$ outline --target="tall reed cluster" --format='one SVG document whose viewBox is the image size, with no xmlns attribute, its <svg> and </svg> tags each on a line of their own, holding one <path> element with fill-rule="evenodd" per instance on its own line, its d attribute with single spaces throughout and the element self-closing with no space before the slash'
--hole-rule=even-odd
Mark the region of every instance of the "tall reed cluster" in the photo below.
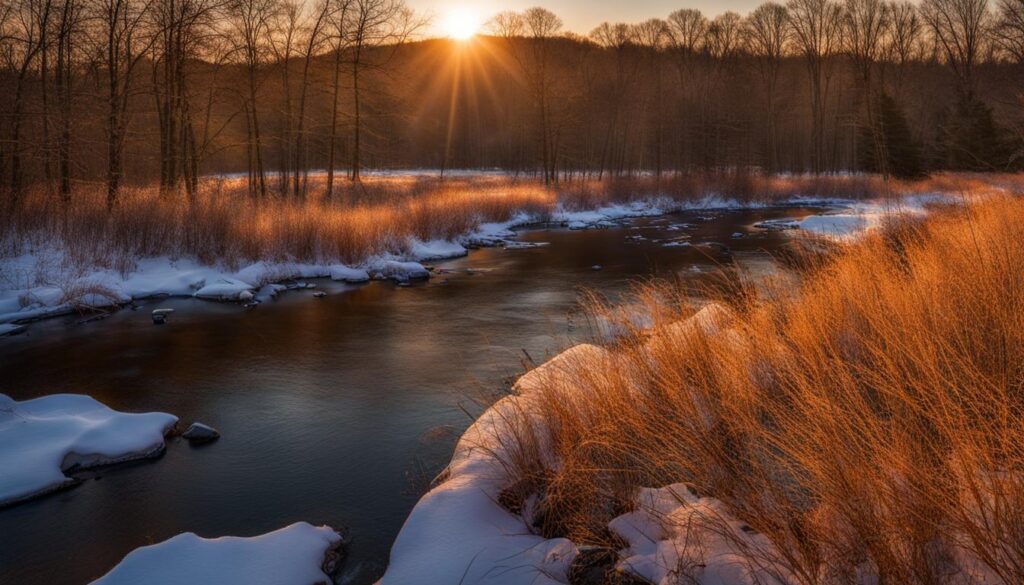
<svg viewBox="0 0 1024 585">
<path fill-rule="evenodd" d="M 654 328 L 635 329 L 613 344 L 613 359 L 578 360 L 566 374 L 548 380 L 532 418 L 534 431 L 504 438 L 524 444 L 506 450 L 520 497 L 539 499 L 538 532 L 617 548 L 606 527 L 610 518 L 634 506 L 636 489 L 685 482 L 697 493 L 719 499 L 731 514 L 771 541 L 772 551 L 735 547 L 745 561 L 791 584 L 859 583 L 912 584 L 1024 582 L 1024 248 L 1024 200 L 1006 196 L 940 210 L 924 221 L 893 218 L 882 230 L 821 256 L 803 256 L 802 269 L 756 285 L 739 279 L 721 300 L 728 308 L 702 313 L 698 320 L 686 322 L 694 307 L 673 284 L 649 284 L 637 295 L 654 321 Z M 680 584 L 693 576 L 694 567 L 676 567 Z M 596 316 L 608 319 L 607 308 L 595 306 Z M 537 445 L 551 452 L 537 457 Z"/>
</svg>

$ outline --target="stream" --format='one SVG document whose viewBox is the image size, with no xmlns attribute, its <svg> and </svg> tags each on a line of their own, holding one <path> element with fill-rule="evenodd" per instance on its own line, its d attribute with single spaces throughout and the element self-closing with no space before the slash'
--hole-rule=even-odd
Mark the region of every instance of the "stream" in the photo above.
<svg viewBox="0 0 1024 585">
<path fill-rule="evenodd" d="M 450 457 L 456 439 L 481 409 L 498 398 L 524 369 L 591 335 L 577 311 L 581 290 L 595 290 L 613 299 L 644 278 L 680 276 L 697 284 L 717 267 L 698 246 L 664 246 L 672 241 L 719 242 L 732 248 L 734 261 L 755 273 L 773 270 L 768 252 L 787 241 L 787 235 L 751 227 L 761 220 L 809 215 L 815 210 L 790 208 L 735 212 L 692 212 L 628 221 L 614 228 L 585 230 L 539 229 L 522 231 L 520 241 L 549 243 L 530 249 L 480 249 L 463 258 L 434 263 L 435 277 L 406 288 L 384 281 L 357 286 L 316 279 L 326 298 L 313 298 L 310 290 L 291 291 L 254 309 L 189 299 L 156 299 L 85 324 L 79 315 L 33 323 L 25 334 L 0 339 L 0 392 L 19 400 L 60 392 L 88 394 L 117 410 L 170 412 L 181 418 L 181 428 L 197 420 L 218 428 L 221 440 L 195 448 L 180 438 L 170 439 L 166 454 L 157 460 L 107 467 L 81 475 L 88 480 L 72 489 L 0 510 L 0 584 L 84 584 L 104 574 L 133 549 L 189 531 L 205 536 L 261 534 L 300 520 L 347 530 L 352 547 L 338 583 L 371 584 L 386 567 L 390 546 L 409 511 Z M 165 326 L 154 326 L 148 314 L 155 308 L 176 308 Z"/>
</svg>

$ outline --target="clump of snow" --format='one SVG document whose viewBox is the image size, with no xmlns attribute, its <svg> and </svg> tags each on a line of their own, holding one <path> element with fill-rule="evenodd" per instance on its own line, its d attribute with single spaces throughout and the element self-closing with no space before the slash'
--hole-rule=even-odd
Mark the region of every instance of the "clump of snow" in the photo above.
<svg viewBox="0 0 1024 585">
<path fill-rule="evenodd" d="M 209 284 L 205 284 L 194 293 L 195 297 L 204 299 L 213 300 L 228 301 L 249 300 L 253 297 L 252 285 L 234 278 L 222 277 Z"/>
<path fill-rule="evenodd" d="M 419 240 L 413 239 L 409 241 L 410 255 L 414 258 L 421 261 L 429 261 L 456 258 L 468 255 L 468 250 L 462 245 L 456 242 L 441 240 L 432 240 L 427 242 L 423 242 Z"/>
<path fill-rule="evenodd" d="M 370 271 L 376 279 L 389 279 L 401 282 L 406 282 L 413 279 L 426 279 L 430 277 L 430 272 L 421 264 L 417 262 L 405 262 L 393 260 L 381 260 L 372 267 Z"/>
<path fill-rule="evenodd" d="M 0 393 L 0 505 L 11 504 L 74 484 L 75 480 L 64 475 L 65 470 L 86 468 L 155 456 L 163 452 L 165 435 L 178 420 L 175 416 L 158 412 L 135 414 L 115 411 L 88 396 L 68 394 L 57 394 L 20 402 Z"/>
<path fill-rule="evenodd" d="M 343 265 L 338 264 L 330 266 L 330 278 L 335 281 L 341 281 L 349 283 L 360 283 L 369 281 L 370 277 L 369 272 L 363 269 L 353 268 Z"/>
<path fill-rule="evenodd" d="M 750 530 L 744 523 L 735 519 L 722 503 L 712 498 L 698 498 L 684 484 L 675 484 L 659 489 L 642 489 L 636 500 L 638 509 L 613 519 L 608 528 L 628 544 L 621 552 L 616 569 L 657 585 L 677 585 L 681 583 L 694 583 L 698 585 L 747 585 L 780 583 L 777 573 L 759 567 L 756 559 L 780 558 L 768 538 Z"/>
<path fill-rule="evenodd" d="M 299 522 L 278 530 L 255 537 L 226 537 L 206 539 L 191 533 L 181 534 L 163 542 L 134 550 L 107 574 L 91 585 L 175 585 L 194 584 L 239 585 L 314 585 L 331 582 L 330 573 L 337 556 L 336 550 L 342 543 L 342 537 L 329 526 L 316 527 L 304 522 Z"/>
</svg>

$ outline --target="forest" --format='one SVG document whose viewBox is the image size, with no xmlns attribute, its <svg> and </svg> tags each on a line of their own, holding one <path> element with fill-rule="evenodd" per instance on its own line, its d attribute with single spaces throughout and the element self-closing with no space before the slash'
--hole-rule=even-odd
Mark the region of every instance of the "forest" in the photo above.
<svg viewBox="0 0 1024 585">
<path fill-rule="evenodd" d="M 637 23 L 604 23 L 586 35 L 565 31 L 558 16 L 543 8 L 497 14 L 488 22 L 487 33 L 465 40 L 423 38 L 427 20 L 396 0 L 2 0 L 0 20 L 0 183 L 8 203 L 15 205 L 28 189 L 41 187 L 67 200 L 79 185 L 101 186 L 113 206 L 123 185 L 159 185 L 162 192 L 195 195 L 202 176 L 232 173 L 246 177 L 251 195 L 303 197 L 311 190 L 310 172 L 326 170 L 326 194 L 341 180 L 357 181 L 366 168 L 503 169 L 553 182 L 570 178 L 732 169 L 793 173 L 880 172 L 908 178 L 937 170 L 1007 171 L 1019 168 L 1022 121 L 1020 85 L 1024 69 L 1024 0 L 926 0 L 919 4 L 878 0 L 792 0 L 786 4 L 766 3 L 744 16 L 729 11 L 710 19 L 693 8 Z"/>
</svg>

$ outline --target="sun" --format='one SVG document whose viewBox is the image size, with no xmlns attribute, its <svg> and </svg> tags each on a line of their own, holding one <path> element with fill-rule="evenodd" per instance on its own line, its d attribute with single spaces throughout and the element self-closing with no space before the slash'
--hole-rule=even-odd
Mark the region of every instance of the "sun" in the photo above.
<svg viewBox="0 0 1024 585">
<path fill-rule="evenodd" d="M 471 9 L 464 7 L 450 9 L 445 18 L 444 29 L 447 36 L 456 40 L 467 40 L 475 36 L 479 31 L 482 25 L 480 17 Z"/>
</svg>

